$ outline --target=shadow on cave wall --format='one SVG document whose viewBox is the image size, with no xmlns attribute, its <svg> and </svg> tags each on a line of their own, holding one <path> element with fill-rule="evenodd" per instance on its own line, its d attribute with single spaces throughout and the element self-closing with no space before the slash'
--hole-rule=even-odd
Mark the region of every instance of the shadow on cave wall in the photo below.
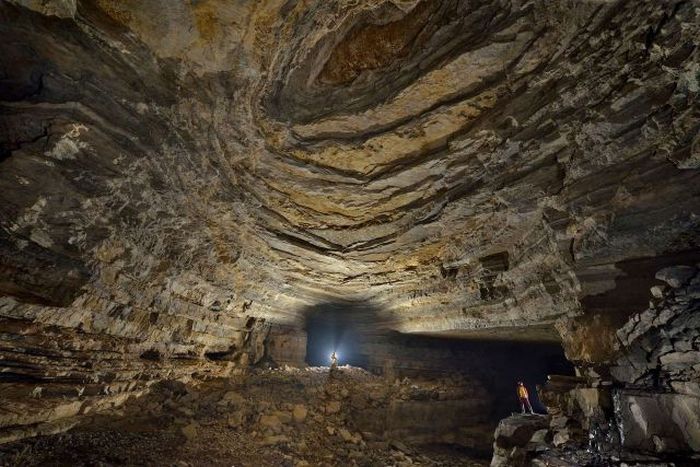
<svg viewBox="0 0 700 467">
<path fill-rule="evenodd" d="M 349 302 L 326 302 L 312 307 L 305 311 L 306 351 L 306 363 L 313 366 L 329 366 L 331 352 L 336 351 L 341 365 L 357 366 L 392 379 L 406 377 L 433 379 L 448 377 L 458 374 L 479 381 L 494 398 L 493 417 L 499 419 L 519 409 L 515 391 L 516 382 L 522 380 L 530 390 L 534 409 L 544 412 L 545 408 L 539 402 L 536 392 L 536 385 L 545 384 L 548 374 L 574 375 L 574 367 L 566 358 L 560 343 L 492 340 L 471 340 L 402 334 L 389 330 L 386 318 L 380 309 L 372 305 Z"/>
</svg>

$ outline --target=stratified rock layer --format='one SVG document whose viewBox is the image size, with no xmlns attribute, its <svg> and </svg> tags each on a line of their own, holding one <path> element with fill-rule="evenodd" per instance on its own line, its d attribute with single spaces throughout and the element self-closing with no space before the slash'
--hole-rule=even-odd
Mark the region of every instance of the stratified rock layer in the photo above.
<svg viewBox="0 0 700 467">
<path fill-rule="evenodd" d="M 563 341 L 570 360 L 600 373 L 621 359 L 618 330 L 647 307 L 656 273 L 666 267 L 693 266 L 699 261 L 700 150 L 698 105 L 699 3 L 649 0 L 485 0 L 257 1 L 17 0 L 0 2 L 0 342 L 3 384 L 12 384 L 13 401 L 26 401 L 30 393 L 43 402 L 1 421 L 0 426 L 15 433 L 88 410 L 100 401 L 137 391 L 165 377 L 187 377 L 194 372 L 221 374 L 263 359 L 270 325 L 301 327 L 307 311 L 323 301 L 369 304 L 378 311 L 375 325 L 393 331 L 455 337 Z M 665 366 L 694 358 L 699 344 L 683 335 L 688 346 L 656 353 Z M 679 394 L 695 390 L 686 374 L 671 378 Z M 649 384 L 646 367 L 627 375 Z M 69 393 L 76 406 L 56 411 Z"/>
</svg>

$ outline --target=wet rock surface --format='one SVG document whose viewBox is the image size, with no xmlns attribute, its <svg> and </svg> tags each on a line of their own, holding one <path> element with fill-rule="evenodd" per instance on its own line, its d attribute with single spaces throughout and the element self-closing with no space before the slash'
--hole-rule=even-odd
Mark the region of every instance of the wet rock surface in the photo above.
<svg viewBox="0 0 700 467">
<path fill-rule="evenodd" d="M 342 367 L 331 377 L 327 368 L 259 370 L 238 377 L 186 383 L 171 381 L 159 384 L 146 396 L 129 400 L 119 409 L 87 417 L 66 433 L 1 445 L 0 450 L 0 465 L 229 465 L 329 466 L 347 465 L 374 466 L 481 466 L 489 464 L 477 451 L 454 443 L 449 444 L 442 437 L 450 431 L 438 420 L 427 420 L 413 411 L 395 410 L 393 404 L 412 403 L 429 405 L 441 403 L 421 396 L 439 388 L 456 390 L 460 387 L 438 382 L 392 381 L 376 377 L 358 368 Z M 491 426 L 485 427 L 479 439 L 490 440 Z M 453 411 L 451 418 L 458 420 L 461 414 Z M 418 435 L 420 442 L 416 443 L 411 431 Z M 433 438 L 426 438 L 425 430 L 429 430 Z M 443 412 L 440 418 L 451 417 Z M 398 432 L 394 426 L 405 427 Z"/>
</svg>

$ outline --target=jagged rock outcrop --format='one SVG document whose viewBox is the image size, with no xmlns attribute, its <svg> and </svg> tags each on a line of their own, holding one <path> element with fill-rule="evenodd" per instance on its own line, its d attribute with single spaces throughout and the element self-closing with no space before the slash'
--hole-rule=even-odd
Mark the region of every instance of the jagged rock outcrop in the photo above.
<svg viewBox="0 0 700 467">
<path fill-rule="evenodd" d="M 4 0 L 0 2 L 0 247 L 0 383 L 15 388 L 0 428 L 18 430 L 85 412 L 119 394 L 135 393 L 156 381 L 199 372 L 221 374 L 265 359 L 270 325 L 301 328 L 308 310 L 320 302 L 368 303 L 378 311 L 376 326 L 401 333 L 564 342 L 568 357 L 587 372 L 618 366 L 618 332 L 630 318 L 646 309 L 657 271 L 665 267 L 694 266 L 700 260 L 698 66 L 699 10 L 698 1 L 616 0 L 484 0 L 256 1 Z M 689 347 L 655 353 L 675 376 L 667 378 L 675 394 L 693 392 L 692 372 L 671 370 L 699 351 L 695 341 Z M 645 385 L 654 378 L 644 363 L 619 381 Z M 79 405 L 57 412 L 63 397 L 26 399 L 33 392 L 68 395 Z"/>
<path fill-rule="evenodd" d="M 608 374 L 600 375 L 589 368 L 586 377 L 553 377 L 540 391 L 540 398 L 549 410 L 549 418 L 544 427 L 546 434 L 533 444 L 530 436 L 522 436 L 505 450 L 496 446 L 492 465 L 548 465 L 553 458 L 566 465 L 597 464 L 608 465 L 617 462 L 661 462 L 672 461 L 690 465 L 700 459 L 700 394 L 698 390 L 700 363 L 698 355 L 700 328 L 700 267 L 679 266 L 660 269 L 655 276 L 667 285 L 653 287 L 651 292 L 654 298 L 645 311 L 635 315 L 618 331 L 617 356 L 605 366 L 600 361 L 597 370 L 606 370 Z M 497 440 L 504 428 L 521 422 L 516 418 L 503 421 L 496 432 Z"/>
<path fill-rule="evenodd" d="M 617 332 L 620 348 L 625 350 L 623 355 L 614 362 L 611 372 L 615 379 L 631 384 L 663 390 L 669 390 L 693 396 L 700 397 L 700 356 L 697 339 L 700 328 L 700 272 L 697 267 L 688 266 L 668 267 L 659 271 L 656 276 L 668 286 L 654 286 L 651 292 L 654 297 L 648 309 L 634 316 Z"/>
<path fill-rule="evenodd" d="M 700 269 L 694 266 L 666 267 L 655 276 L 667 284 L 666 290 L 658 286 L 652 292 L 655 298 L 646 311 L 633 317 L 618 333 L 623 353 L 610 370 L 614 378 L 637 390 L 623 391 L 619 393 L 622 445 L 626 447 L 658 452 L 700 451 L 700 340 Z"/>
</svg>

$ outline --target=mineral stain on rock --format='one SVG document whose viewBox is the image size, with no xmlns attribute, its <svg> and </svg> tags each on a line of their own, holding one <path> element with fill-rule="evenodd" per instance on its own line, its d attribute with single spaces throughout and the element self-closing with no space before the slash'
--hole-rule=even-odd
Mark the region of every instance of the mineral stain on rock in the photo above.
<svg viewBox="0 0 700 467">
<path fill-rule="evenodd" d="M 424 1 L 417 4 L 413 9 L 400 19 L 386 24 L 376 24 L 354 25 L 345 38 L 334 48 L 319 77 L 320 82 L 335 85 L 342 85 L 350 82 L 366 70 L 375 70 L 386 66 L 392 63 L 397 59 L 406 57 L 415 48 L 415 41 L 416 37 L 426 25 L 428 19 L 436 4 Z"/>
</svg>

